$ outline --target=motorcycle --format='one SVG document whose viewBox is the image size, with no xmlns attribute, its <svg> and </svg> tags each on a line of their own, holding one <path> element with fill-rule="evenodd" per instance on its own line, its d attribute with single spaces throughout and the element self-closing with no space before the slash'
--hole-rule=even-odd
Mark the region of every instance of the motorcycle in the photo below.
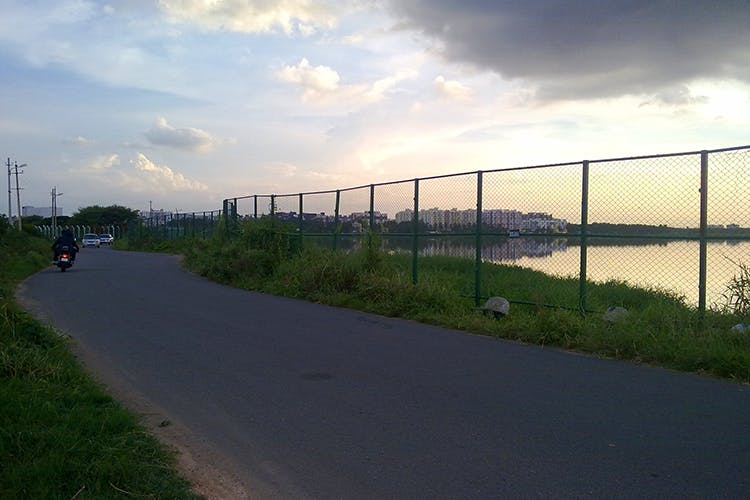
<svg viewBox="0 0 750 500">
<path fill-rule="evenodd" d="M 62 272 L 64 272 L 73 265 L 72 255 L 68 246 L 63 246 L 60 251 L 60 253 L 56 262 L 57 267 L 59 267 Z"/>
</svg>

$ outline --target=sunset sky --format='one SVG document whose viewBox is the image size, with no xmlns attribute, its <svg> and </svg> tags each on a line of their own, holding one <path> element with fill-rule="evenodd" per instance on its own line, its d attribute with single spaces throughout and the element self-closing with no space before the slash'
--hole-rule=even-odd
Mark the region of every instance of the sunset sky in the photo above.
<svg viewBox="0 0 750 500">
<path fill-rule="evenodd" d="M 746 0 L 632 0 L 628 1 L 480 0 L 244 0 L 154 0 L 70 1 L 0 0 L 0 156 L 28 165 L 21 177 L 22 205 L 49 206 L 52 186 L 65 194 L 57 201 L 68 215 L 83 206 L 119 204 L 143 211 L 149 207 L 183 211 L 219 209 L 223 198 L 256 193 L 286 193 L 336 188 L 448 173 L 623 156 L 750 145 L 750 3 Z"/>
</svg>

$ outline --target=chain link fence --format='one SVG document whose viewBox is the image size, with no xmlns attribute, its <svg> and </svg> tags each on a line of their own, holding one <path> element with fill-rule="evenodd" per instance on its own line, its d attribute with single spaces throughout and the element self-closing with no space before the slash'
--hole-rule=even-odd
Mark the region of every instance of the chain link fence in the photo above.
<svg viewBox="0 0 750 500">
<path fill-rule="evenodd" d="M 415 283 L 420 280 L 420 259 L 429 256 L 446 256 L 474 261 L 472 287 L 464 292 L 478 303 L 498 287 L 482 277 L 482 262 L 518 266 L 580 281 L 578 296 L 556 306 L 586 310 L 587 286 L 592 282 L 617 281 L 675 293 L 702 311 L 722 301 L 726 285 L 737 274 L 750 249 L 750 146 L 716 150 L 597 160 L 471 172 L 365 185 L 345 189 L 289 194 L 259 194 L 225 199 L 223 209 L 227 230 L 240 219 L 271 216 L 294 223 L 296 232 L 305 241 L 345 250 L 357 247 L 370 232 L 378 234 L 384 251 L 404 255 L 403 264 Z M 161 226 L 165 236 L 183 235 L 187 229 L 169 231 Z M 533 301 L 534 297 L 507 297 L 513 302 Z"/>
<path fill-rule="evenodd" d="M 123 237 L 123 227 L 119 225 L 102 225 L 98 226 L 78 225 L 37 225 L 36 228 L 43 237 L 50 239 L 55 239 L 61 235 L 64 230 L 70 230 L 78 240 L 84 237 L 82 236 L 87 233 L 106 234 L 110 234 L 116 239 Z"/>
<path fill-rule="evenodd" d="M 236 213 L 232 214 L 226 210 L 226 201 L 224 210 L 220 210 L 184 213 L 169 213 L 163 212 L 153 213 L 146 217 L 129 221 L 127 228 L 127 236 L 130 241 L 187 238 L 185 237 L 205 239 L 211 236 L 218 228 L 223 219 L 223 213 L 236 218 Z"/>
</svg>

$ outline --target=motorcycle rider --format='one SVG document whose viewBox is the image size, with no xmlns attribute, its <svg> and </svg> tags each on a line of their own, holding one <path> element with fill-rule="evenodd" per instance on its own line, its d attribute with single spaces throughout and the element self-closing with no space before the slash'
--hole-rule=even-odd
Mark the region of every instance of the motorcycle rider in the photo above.
<svg viewBox="0 0 750 500">
<path fill-rule="evenodd" d="M 68 229 L 65 229 L 52 245 L 52 249 L 54 253 L 54 261 L 57 261 L 63 246 L 68 246 L 71 254 L 71 261 L 75 261 L 76 254 L 79 250 L 75 237 L 72 231 Z"/>
</svg>

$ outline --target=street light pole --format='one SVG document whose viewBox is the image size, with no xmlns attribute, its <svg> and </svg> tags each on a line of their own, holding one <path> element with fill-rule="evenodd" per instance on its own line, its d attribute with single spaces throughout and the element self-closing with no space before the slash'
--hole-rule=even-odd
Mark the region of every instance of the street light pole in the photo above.
<svg viewBox="0 0 750 500">
<path fill-rule="evenodd" d="M 56 186 L 54 186 L 51 194 L 52 196 L 52 224 L 54 236 L 57 237 L 57 197 L 61 196 L 65 193 L 57 193 Z"/>
</svg>

